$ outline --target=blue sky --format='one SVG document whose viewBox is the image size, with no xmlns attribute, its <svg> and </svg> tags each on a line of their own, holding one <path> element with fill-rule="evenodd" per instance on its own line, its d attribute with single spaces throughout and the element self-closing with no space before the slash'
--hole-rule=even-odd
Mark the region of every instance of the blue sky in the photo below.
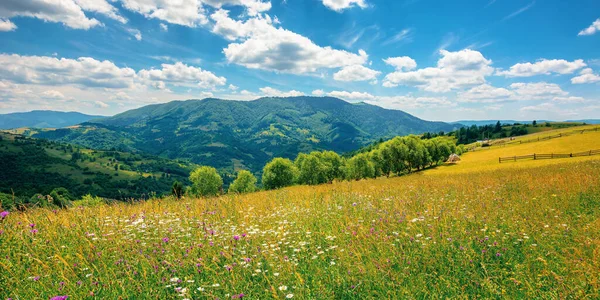
<svg viewBox="0 0 600 300">
<path fill-rule="evenodd" d="M 251 100 L 264 96 L 335 96 L 351 102 L 364 102 L 388 108 L 403 110 L 425 119 L 449 121 L 464 119 L 567 119 L 600 118 L 600 2 L 595 0 L 560 1 L 556 0 L 539 1 L 494 0 L 477 1 L 379 0 L 108 0 L 65 0 L 61 1 L 3 0 L 0 5 L 0 113 L 38 109 L 66 110 L 109 115 L 145 105 L 175 100 L 214 97 L 236 100 Z"/>
</svg>

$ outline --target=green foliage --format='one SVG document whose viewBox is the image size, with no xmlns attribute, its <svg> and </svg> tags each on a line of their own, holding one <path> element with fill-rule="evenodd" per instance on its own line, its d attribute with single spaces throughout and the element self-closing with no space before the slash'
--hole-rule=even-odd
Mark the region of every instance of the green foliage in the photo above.
<svg viewBox="0 0 600 300">
<path fill-rule="evenodd" d="M 66 208 L 71 206 L 73 198 L 72 197 L 67 189 L 60 187 L 61 188 L 56 188 L 50 192 L 49 196 L 52 198 L 52 204 L 53 204 L 61 208 Z"/>
<path fill-rule="evenodd" d="M 0 193 L 0 206 L 1 210 L 13 210 L 18 208 L 23 204 L 21 199 L 12 195 L 4 193 Z"/>
<path fill-rule="evenodd" d="M 223 184 L 223 180 L 215 168 L 206 166 L 201 166 L 195 170 L 191 173 L 189 178 L 192 183 L 190 191 L 192 195 L 197 196 L 215 196 L 221 193 Z"/>
<path fill-rule="evenodd" d="M 298 183 L 302 184 L 313 185 L 321 184 L 327 182 L 326 166 L 317 155 L 315 152 L 308 154 L 300 154 L 297 158 L 294 164 L 298 170 Z"/>
<path fill-rule="evenodd" d="M 249 193 L 253 192 L 257 190 L 256 186 L 257 180 L 255 176 L 250 172 L 246 170 L 242 170 L 238 172 L 237 177 L 230 186 L 228 190 L 229 193 L 234 193 L 238 194 Z"/>
<path fill-rule="evenodd" d="M 373 163 L 369 158 L 369 155 L 365 153 L 362 153 L 355 156 L 348 160 L 346 167 L 346 178 L 350 180 L 357 180 L 365 178 L 371 178 L 375 177 L 375 167 Z"/>
<path fill-rule="evenodd" d="M 289 159 L 281 158 L 275 158 L 265 166 L 263 170 L 262 181 L 264 188 L 268 190 L 280 188 L 293 185 L 297 177 L 298 171 L 295 165 Z"/>
<path fill-rule="evenodd" d="M 172 194 L 173 196 L 179 199 L 180 198 L 183 196 L 184 187 L 183 184 L 178 181 L 174 181 L 176 182 L 173 182 L 172 189 L 171 188 Z"/>
<path fill-rule="evenodd" d="M 103 198 L 88 194 L 83 196 L 81 200 L 72 201 L 74 206 L 93 207 L 102 205 L 106 203 Z"/>
</svg>

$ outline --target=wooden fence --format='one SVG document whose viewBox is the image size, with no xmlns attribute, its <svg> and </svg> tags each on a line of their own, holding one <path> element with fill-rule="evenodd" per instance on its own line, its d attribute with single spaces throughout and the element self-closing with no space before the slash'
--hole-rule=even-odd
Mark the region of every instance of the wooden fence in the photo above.
<svg viewBox="0 0 600 300">
<path fill-rule="evenodd" d="M 516 162 L 522 160 L 533 160 L 552 159 L 565 158 L 580 157 L 587 156 L 600 155 L 600 150 L 592 150 L 588 151 L 576 153 L 562 154 L 534 154 L 521 156 L 505 157 L 499 157 L 499 163 L 508 162 Z"/>
<path fill-rule="evenodd" d="M 480 150 L 491 149 L 497 147 L 502 147 L 508 145 L 521 144 L 548 140 L 558 138 L 569 136 L 576 134 L 583 134 L 587 132 L 595 132 L 600 131 L 600 127 L 596 127 L 594 128 L 578 130 L 574 130 L 569 132 L 560 133 L 555 135 L 540 137 L 535 138 L 526 140 L 511 140 L 511 138 L 505 138 L 493 140 L 490 141 L 488 146 L 482 147 L 473 147 L 467 149 L 468 152 Z"/>
</svg>

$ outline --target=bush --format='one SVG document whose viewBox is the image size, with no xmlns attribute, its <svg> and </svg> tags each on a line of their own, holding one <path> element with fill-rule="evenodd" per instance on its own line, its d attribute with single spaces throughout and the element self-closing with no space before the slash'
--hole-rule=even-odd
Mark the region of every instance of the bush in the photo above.
<svg viewBox="0 0 600 300">
<path fill-rule="evenodd" d="M 105 202 L 103 198 L 88 194 L 84 196 L 83 196 L 81 200 L 74 201 L 72 205 L 79 206 L 92 207 L 101 205 L 105 204 Z"/>
<path fill-rule="evenodd" d="M 189 191 L 192 195 L 197 196 L 216 196 L 222 191 L 223 181 L 221 177 L 215 168 L 206 166 L 201 166 L 192 172 L 189 178 L 192 183 L 192 185 Z"/>
<path fill-rule="evenodd" d="M 9 194 L 1 193 L 0 194 L 0 210 L 12 210 L 19 209 L 23 204 L 22 200 L 19 198 Z"/>
<path fill-rule="evenodd" d="M 279 158 L 275 158 L 264 167 L 263 172 L 262 179 L 262 183 L 265 189 L 276 189 L 284 187 L 293 185 L 297 176 L 298 171 L 294 164 L 289 159 Z"/>
<path fill-rule="evenodd" d="M 64 188 L 60 187 L 61 188 L 55 188 L 49 195 L 52 199 L 53 200 L 53 204 L 61 208 L 66 208 L 72 205 L 72 203 L 71 203 L 73 199 L 68 190 Z"/>
<path fill-rule="evenodd" d="M 184 189 L 183 184 L 178 181 L 175 181 L 173 184 L 171 189 L 172 195 L 178 199 L 180 199 L 183 195 L 183 191 Z"/>
<path fill-rule="evenodd" d="M 257 180 L 255 176 L 250 172 L 246 170 L 242 170 L 238 172 L 237 177 L 230 186 L 228 192 L 231 193 L 235 193 L 240 194 L 253 192 L 257 190 L 256 185 Z"/>
</svg>

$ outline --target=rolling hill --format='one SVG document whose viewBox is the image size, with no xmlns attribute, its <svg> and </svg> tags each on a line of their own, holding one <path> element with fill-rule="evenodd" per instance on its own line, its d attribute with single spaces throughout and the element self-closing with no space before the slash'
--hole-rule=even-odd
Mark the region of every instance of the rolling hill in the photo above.
<svg viewBox="0 0 600 300">
<path fill-rule="evenodd" d="M 428 122 L 398 110 L 389 110 L 376 106 L 362 103 L 352 104 L 336 98 L 326 97 L 292 97 L 288 98 L 263 98 L 253 101 L 236 101 L 213 99 L 179 101 L 147 106 L 122 113 L 112 117 L 92 120 L 77 127 L 33 132 L 33 136 L 77 144 L 96 149 L 116 149 L 126 151 L 139 151 L 168 158 L 186 159 L 196 163 L 232 171 L 245 168 L 258 173 L 265 163 L 274 157 L 295 157 L 297 153 L 315 150 L 351 151 L 378 139 L 423 132 L 450 131 L 460 126 L 439 122 Z"/>
<path fill-rule="evenodd" d="M 18 113 L 0 114 L 0 129 L 10 129 L 26 127 L 41 128 L 58 128 L 76 125 L 93 119 L 102 118 L 103 116 L 88 115 L 77 112 L 65 112 L 42 110 L 34 110 L 36 111 Z"/>
<path fill-rule="evenodd" d="M 68 144 L 51 141 L 29 138 L 0 131 L 0 188 L 0 192 L 27 198 L 38 193 L 46 195 L 55 188 L 62 187 L 68 189 L 73 196 L 78 197 L 88 194 L 119 200 L 126 200 L 131 198 L 140 199 L 146 198 L 154 194 L 161 195 L 170 194 L 172 183 L 176 180 L 187 184 L 189 172 L 195 167 L 185 162 L 174 161 L 145 154 L 136 154 L 114 151 L 105 151 L 93 150 Z"/>
</svg>

